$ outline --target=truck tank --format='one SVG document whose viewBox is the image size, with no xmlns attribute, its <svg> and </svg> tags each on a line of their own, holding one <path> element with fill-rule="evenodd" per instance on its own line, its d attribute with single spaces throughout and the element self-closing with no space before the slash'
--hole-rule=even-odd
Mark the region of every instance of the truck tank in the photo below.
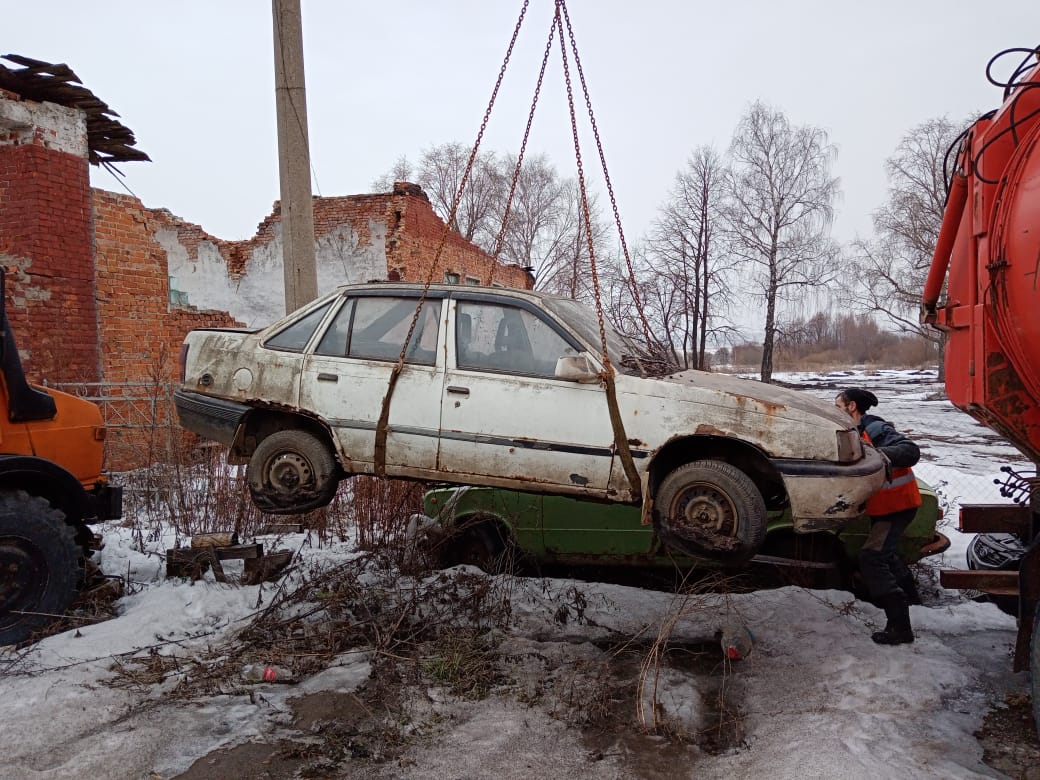
<svg viewBox="0 0 1040 780">
<path fill-rule="evenodd" d="M 1025 55 L 1004 86 L 1002 106 L 978 119 L 965 133 L 956 154 L 943 221 L 922 298 L 922 320 L 946 333 L 945 363 L 947 396 L 954 404 L 1002 435 L 1035 464 L 1040 463 L 1040 61 L 1040 49 L 1010 49 L 995 56 L 986 71 L 992 83 L 999 84 L 990 74 L 994 63 L 1008 53 Z M 961 505 L 959 527 L 964 532 L 1010 532 L 1026 546 L 1016 570 L 948 570 L 940 572 L 940 581 L 947 588 L 972 588 L 1017 602 L 1018 627 L 1013 670 L 1031 669 L 1033 715 L 1040 729 L 1040 478 L 1013 473 L 1016 489 L 1004 493 L 1021 499 L 1017 504 Z M 946 296 L 940 303 L 945 282 Z"/>
</svg>

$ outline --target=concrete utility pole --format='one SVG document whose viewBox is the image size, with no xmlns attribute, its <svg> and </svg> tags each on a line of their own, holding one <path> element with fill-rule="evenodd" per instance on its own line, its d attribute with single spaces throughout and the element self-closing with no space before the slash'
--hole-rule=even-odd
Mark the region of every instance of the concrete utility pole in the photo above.
<svg viewBox="0 0 1040 780">
<path fill-rule="evenodd" d="M 317 288 L 311 183 L 300 0 L 272 0 L 274 40 L 275 80 L 279 157 L 282 236 L 286 313 L 294 311 L 317 297 Z"/>
</svg>

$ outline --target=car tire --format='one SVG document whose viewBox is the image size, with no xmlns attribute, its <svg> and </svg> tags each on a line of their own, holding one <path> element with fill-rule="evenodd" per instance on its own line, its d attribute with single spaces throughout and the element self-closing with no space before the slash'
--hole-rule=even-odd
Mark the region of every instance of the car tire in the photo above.
<svg viewBox="0 0 1040 780">
<path fill-rule="evenodd" d="M 289 514 L 307 512 L 327 505 L 335 494 L 339 479 L 335 457 L 327 444 L 311 432 L 299 430 L 284 430 L 273 433 L 260 442 L 249 461 L 247 475 L 251 496 L 256 506 L 262 511 L 275 514 Z"/>
<path fill-rule="evenodd" d="M 507 567 L 509 545 L 495 523 L 484 521 L 458 528 L 444 544 L 441 560 L 442 566 L 449 567 L 464 564 L 474 566 L 489 574 L 502 573 Z"/>
<path fill-rule="evenodd" d="M 765 503 L 760 492 L 748 476 L 732 464 L 714 460 L 701 460 L 680 466 L 667 475 L 660 485 L 654 498 L 654 529 L 663 543 L 682 554 L 732 563 L 745 560 L 753 556 L 761 546 L 766 534 L 767 518 Z"/>
<path fill-rule="evenodd" d="M 15 644 L 26 640 L 67 610 L 75 598 L 83 579 L 84 551 L 75 540 L 74 529 L 66 523 L 64 515 L 42 498 L 19 492 L 0 494 L 0 645 Z"/>
<path fill-rule="evenodd" d="M 1001 567 L 987 569 L 986 565 L 979 562 L 986 560 L 985 556 L 978 550 L 985 549 L 985 535 L 979 534 L 969 543 L 966 553 L 967 566 L 969 570 L 979 570 L 1008 571 L 1017 570 L 1019 563 L 1009 558 Z M 1018 596 L 1013 596 L 979 593 L 973 600 L 983 602 L 987 601 L 994 604 L 1002 612 L 1018 620 L 1020 609 Z"/>
</svg>

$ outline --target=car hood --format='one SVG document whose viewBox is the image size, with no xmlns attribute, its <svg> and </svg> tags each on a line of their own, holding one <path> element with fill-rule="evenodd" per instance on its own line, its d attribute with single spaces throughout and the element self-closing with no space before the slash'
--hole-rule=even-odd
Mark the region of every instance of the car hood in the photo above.
<svg viewBox="0 0 1040 780">
<path fill-rule="evenodd" d="M 771 414 L 792 419 L 801 419 L 807 414 L 825 419 L 839 428 L 851 428 L 855 424 L 846 413 L 806 392 L 729 375 L 691 370 L 653 380 L 665 386 L 692 387 L 724 395 L 730 395 L 758 403 L 769 410 Z M 671 398 L 671 393 L 662 391 L 661 395 Z"/>
</svg>

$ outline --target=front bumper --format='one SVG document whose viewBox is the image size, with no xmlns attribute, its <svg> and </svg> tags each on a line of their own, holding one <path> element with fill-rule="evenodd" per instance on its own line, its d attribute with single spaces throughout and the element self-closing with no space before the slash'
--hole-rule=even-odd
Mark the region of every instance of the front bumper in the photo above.
<svg viewBox="0 0 1040 780">
<path fill-rule="evenodd" d="M 773 461 L 781 475 L 789 499 L 794 529 L 798 532 L 829 530 L 840 530 L 850 521 L 862 515 L 867 501 L 881 488 L 885 480 L 885 463 L 880 454 L 872 447 L 864 447 L 864 458 L 852 464 L 842 464 L 830 462 L 782 460 Z"/>
<path fill-rule="evenodd" d="M 240 423 L 252 407 L 240 403 L 183 390 L 177 390 L 174 394 L 174 402 L 180 423 L 182 427 L 205 438 L 230 446 L 233 442 Z"/>
</svg>

